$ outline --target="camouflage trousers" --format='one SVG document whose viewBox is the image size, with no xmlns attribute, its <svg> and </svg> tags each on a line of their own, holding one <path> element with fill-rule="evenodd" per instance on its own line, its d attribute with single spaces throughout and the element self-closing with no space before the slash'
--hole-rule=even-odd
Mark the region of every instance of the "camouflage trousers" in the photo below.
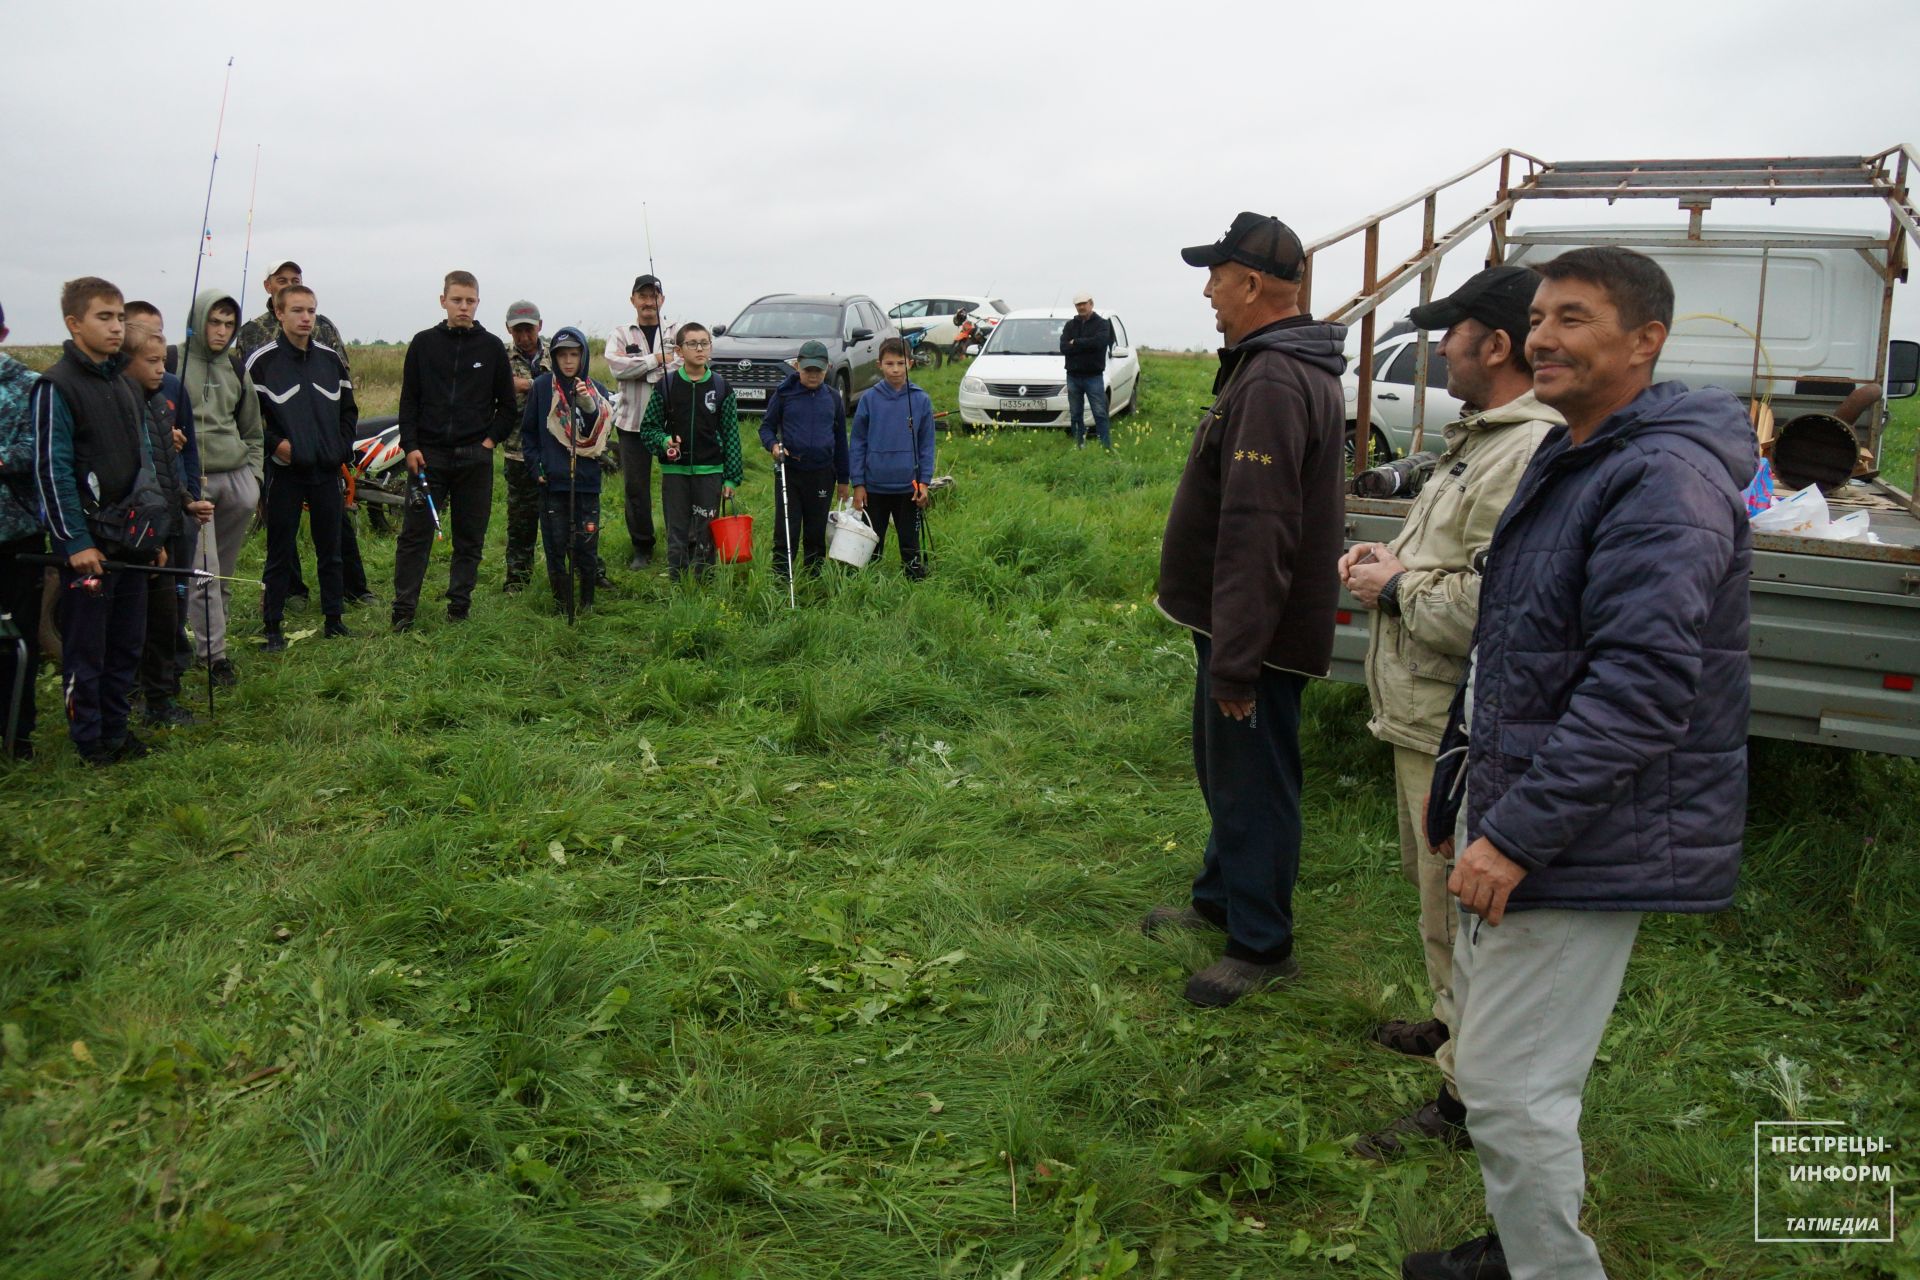
<svg viewBox="0 0 1920 1280">
<path fill-rule="evenodd" d="M 536 541 L 539 533 L 541 514 L 541 489 L 525 461 L 507 458 L 504 463 L 507 492 L 505 571 L 507 583 L 526 583 L 530 578 Z"/>
</svg>

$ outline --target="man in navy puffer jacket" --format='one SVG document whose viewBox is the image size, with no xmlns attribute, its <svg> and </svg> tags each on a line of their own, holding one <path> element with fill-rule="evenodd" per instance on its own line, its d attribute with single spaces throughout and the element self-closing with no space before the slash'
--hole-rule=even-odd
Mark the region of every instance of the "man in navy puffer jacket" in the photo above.
<svg viewBox="0 0 1920 1280">
<path fill-rule="evenodd" d="M 795 363 L 796 373 L 789 375 L 771 395 L 759 431 L 761 442 L 786 474 L 775 486 L 774 571 L 784 579 L 791 569 L 792 546 L 797 537 L 803 546 L 805 567 L 816 574 L 826 558 L 827 517 L 832 496 L 844 501 L 849 494 L 849 453 L 845 407 L 836 389 L 825 384 L 829 360 L 825 344 L 813 339 L 803 344 Z"/>
<path fill-rule="evenodd" d="M 1727 391 L 1651 381 L 1673 314 L 1672 282 L 1649 257 L 1616 247 L 1575 250 L 1541 266 L 1527 346 L 1537 397 L 1566 417 L 1537 450 L 1490 543 L 1466 696 L 1467 786 L 1451 888 L 1464 912 L 1454 948 L 1458 1084 L 1498 1235 L 1406 1260 L 1405 1276 L 1604 1280 L 1596 1246 L 1578 1227 L 1585 1178 L 1578 1126 L 1582 1091 L 1616 999 L 1642 912 L 1716 912 L 1732 903 L 1746 816 L 1751 532 L 1741 492 L 1757 469 L 1752 429 L 1743 407 Z"/>
</svg>

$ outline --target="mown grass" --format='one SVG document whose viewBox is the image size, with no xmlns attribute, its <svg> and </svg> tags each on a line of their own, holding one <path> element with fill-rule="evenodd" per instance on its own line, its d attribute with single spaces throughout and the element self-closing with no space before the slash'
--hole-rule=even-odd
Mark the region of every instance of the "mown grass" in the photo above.
<svg viewBox="0 0 1920 1280">
<path fill-rule="evenodd" d="M 1140 937 L 1138 914 L 1182 894 L 1206 834 L 1186 745 L 1191 646 L 1148 607 L 1161 523 L 1211 363 L 1153 359 L 1142 413 L 1118 425 L 1115 454 L 1072 453 L 1052 434 L 942 435 L 940 468 L 959 482 L 933 513 L 934 576 L 909 585 L 895 564 L 805 585 L 794 613 L 759 561 L 692 590 L 635 574 L 571 631 L 546 599 L 499 595 L 499 516 L 472 622 L 389 637 L 372 609 L 352 642 L 297 641 L 281 659 L 241 652 L 243 682 L 212 727 L 182 732 L 150 760 L 93 774 L 44 729 L 40 762 L 5 776 L 0 802 L 0 1270 L 8 1275 L 698 1277 L 1393 1276 L 1405 1250 L 1450 1244 L 1483 1228 L 1474 1158 L 1430 1150 L 1389 1169 L 1351 1160 L 1344 1144 L 1430 1093 L 1432 1070 L 1366 1046 L 1373 1022 L 1424 1011 L 1412 892 L 1398 877 L 1387 754 L 1366 735 L 1363 692 L 1321 684 L 1307 698 L 1308 833 L 1299 901 L 1304 982 L 1225 1013 L 1192 1010 L 1178 992 L 1206 945 Z M 1836 1118 L 1898 1140 L 1904 1169 L 1920 1133 L 1913 991 L 1920 982 L 1920 764 L 1758 742 L 1747 870 L 1736 911 L 1647 922 L 1586 1101 L 1592 1228 L 1615 1277 L 1917 1276 L 1915 1227 L 1895 1246 L 1752 1245 L 1750 1130 L 1755 1119 Z M 771 473 L 753 448 L 745 496 L 765 524 Z M 378 357 L 354 353 L 368 412 L 381 410 Z M 367 537 L 367 565 L 384 592 L 391 543 Z M 946 408 L 959 373 L 923 376 Z M 608 549 L 625 552 L 610 503 Z M 1909 1179 L 1899 1220 L 1920 1211 Z"/>
</svg>

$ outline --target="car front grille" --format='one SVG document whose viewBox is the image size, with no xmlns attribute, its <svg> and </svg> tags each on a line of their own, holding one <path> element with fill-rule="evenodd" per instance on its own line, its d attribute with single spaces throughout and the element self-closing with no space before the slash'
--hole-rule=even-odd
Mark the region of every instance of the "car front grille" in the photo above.
<svg viewBox="0 0 1920 1280">
<path fill-rule="evenodd" d="M 989 420 L 996 423 L 1023 424 L 1053 424 L 1061 417 L 1060 411 L 1055 409 L 1033 410 L 1004 410 L 990 409 L 985 411 Z"/>
<path fill-rule="evenodd" d="M 731 385 L 754 387 L 777 387 L 793 369 L 785 362 L 778 360 L 723 360 L 714 362 L 713 366 Z"/>
<path fill-rule="evenodd" d="M 990 395 L 1005 398 L 1045 399 L 1058 395 L 1064 390 L 1064 384 L 1017 383 L 987 383 L 987 390 Z"/>
</svg>

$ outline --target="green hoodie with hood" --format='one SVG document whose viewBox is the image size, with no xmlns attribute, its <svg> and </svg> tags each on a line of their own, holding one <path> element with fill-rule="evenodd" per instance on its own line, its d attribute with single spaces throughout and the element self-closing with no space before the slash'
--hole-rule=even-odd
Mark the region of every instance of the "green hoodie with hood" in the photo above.
<svg viewBox="0 0 1920 1280">
<path fill-rule="evenodd" d="M 231 345 L 216 356 L 209 350 L 205 336 L 208 314 L 215 305 L 225 300 L 238 313 L 237 303 L 229 292 L 208 288 L 195 297 L 191 315 L 191 332 L 184 367 L 179 371 L 192 403 L 203 473 L 222 473 L 250 467 L 259 481 L 264 477 L 264 436 L 257 397 L 250 380 L 230 357 Z"/>
</svg>

